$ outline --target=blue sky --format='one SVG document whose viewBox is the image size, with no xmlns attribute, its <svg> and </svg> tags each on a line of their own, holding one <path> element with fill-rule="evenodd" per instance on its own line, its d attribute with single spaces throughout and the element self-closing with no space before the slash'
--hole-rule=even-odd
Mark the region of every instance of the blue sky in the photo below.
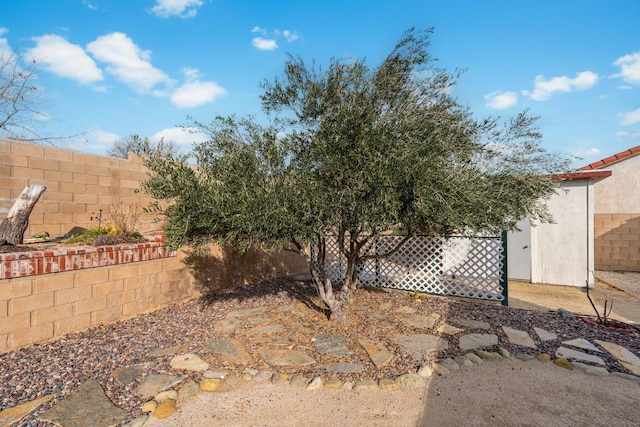
<svg viewBox="0 0 640 427">
<path fill-rule="evenodd" d="M 565 0 L 525 2 L 516 0 L 396 1 L 326 0 L 321 3 L 283 0 L 244 1 L 240 0 L 13 0 L 0 5 L 0 50 L 37 60 L 38 111 L 34 124 L 46 135 L 80 135 L 55 144 L 84 151 L 102 153 L 116 140 L 135 133 L 155 140 L 161 137 L 187 147 L 195 136 L 177 129 L 189 116 L 206 123 L 217 115 L 261 115 L 259 82 L 281 75 L 287 52 L 324 65 L 332 58 L 365 57 L 371 67 L 379 64 L 408 27 L 436 28 L 431 40 L 431 52 L 448 70 L 467 69 L 452 93 L 478 116 L 510 117 L 525 109 L 540 117 L 539 123 L 545 149 L 583 157 L 573 163 L 577 167 L 640 144 L 640 0 Z"/>
</svg>

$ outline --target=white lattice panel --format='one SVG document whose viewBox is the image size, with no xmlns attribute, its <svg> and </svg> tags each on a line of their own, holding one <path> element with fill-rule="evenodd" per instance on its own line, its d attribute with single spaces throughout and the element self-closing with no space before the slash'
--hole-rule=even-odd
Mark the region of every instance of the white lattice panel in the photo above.
<svg viewBox="0 0 640 427">
<path fill-rule="evenodd" d="M 505 258 L 501 238 L 471 237 L 456 237 L 436 239 L 425 237 L 414 237 L 406 242 L 399 251 L 386 258 L 367 261 L 361 265 L 358 271 L 360 284 L 370 286 L 383 287 L 422 292 L 431 294 L 456 296 L 497 301 L 504 300 L 501 278 Z M 332 281 L 339 283 L 344 280 L 346 268 L 344 257 L 339 252 L 336 239 L 328 237 L 327 242 L 326 269 Z M 402 238 L 395 236 L 382 236 L 367 249 L 370 254 L 383 254 L 394 248 Z"/>
</svg>

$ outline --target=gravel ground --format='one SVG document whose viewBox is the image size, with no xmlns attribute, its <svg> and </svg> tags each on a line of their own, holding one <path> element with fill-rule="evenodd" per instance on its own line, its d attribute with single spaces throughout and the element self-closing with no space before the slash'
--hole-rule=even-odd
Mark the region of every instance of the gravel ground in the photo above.
<svg viewBox="0 0 640 427">
<path fill-rule="evenodd" d="M 638 297 L 640 297 L 640 272 L 625 272 L 603 271 L 596 271 L 596 277 L 603 279 L 607 282 L 621 289 Z"/>
<path fill-rule="evenodd" d="M 169 366 L 170 356 L 155 358 L 149 355 L 155 349 L 184 345 L 184 352 L 195 352 L 215 368 L 229 369 L 240 376 L 247 366 L 222 366 L 204 347 L 207 342 L 216 337 L 213 326 L 233 310 L 268 305 L 267 314 L 273 315 L 268 324 L 283 324 L 285 332 L 278 334 L 285 346 L 303 351 L 318 361 L 315 365 L 297 368 L 283 367 L 280 372 L 327 377 L 327 373 L 319 370 L 318 366 L 345 360 L 317 352 L 311 339 L 316 334 L 342 334 L 353 353 L 349 361 L 366 367 L 364 372 L 339 374 L 334 376 L 345 381 L 390 378 L 409 371 L 414 372 L 420 365 L 460 354 L 457 336 L 445 336 L 450 345 L 450 350 L 427 356 L 421 361 L 414 360 L 385 339 L 391 333 L 426 333 L 404 325 L 399 319 L 408 316 L 397 311 L 402 307 L 411 307 L 419 314 L 439 313 L 441 318 L 432 329 L 431 334 L 448 318 L 455 317 L 487 321 L 493 326 L 490 332 L 499 336 L 503 346 L 513 353 L 524 352 L 553 354 L 561 341 L 581 337 L 590 341 L 599 340 L 614 342 L 640 355 L 640 331 L 626 332 L 590 325 L 579 316 L 572 318 L 561 317 L 556 312 L 513 309 L 490 303 L 462 301 L 450 298 L 431 297 L 425 302 L 414 301 L 406 292 L 362 289 L 358 290 L 348 325 L 328 322 L 311 283 L 287 279 L 279 279 L 243 287 L 207 298 L 185 302 L 131 319 L 69 335 L 57 340 L 17 351 L 0 355 L 0 411 L 45 395 L 53 395 L 52 400 L 22 421 L 20 426 L 49 426 L 46 422 L 38 421 L 38 415 L 72 392 L 81 383 L 92 378 L 98 381 L 114 404 L 129 412 L 128 421 L 140 415 L 141 400 L 132 392 L 140 381 L 124 386 L 111 375 L 113 369 L 150 362 L 145 374 L 157 373 L 176 374 Z M 541 343 L 538 351 L 509 345 L 502 329 L 502 325 L 524 330 L 534 337 L 533 327 L 539 327 L 558 334 L 558 340 Z M 377 370 L 357 341 L 360 337 L 383 340 L 396 356 L 388 367 Z M 245 321 L 241 328 L 224 336 L 242 340 L 256 363 L 250 367 L 258 369 L 273 369 L 261 361 L 258 352 L 263 345 L 255 334 L 250 333 L 253 326 Z M 597 353 L 607 361 L 609 370 L 627 372 L 616 360 L 605 353 Z M 277 307 L 294 306 L 294 312 L 280 312 Z M 199 381 L 199 374 L 193 373 L 190 377 Z M 185 382 L 191 375 L 184 374 Z"/>
</svg>

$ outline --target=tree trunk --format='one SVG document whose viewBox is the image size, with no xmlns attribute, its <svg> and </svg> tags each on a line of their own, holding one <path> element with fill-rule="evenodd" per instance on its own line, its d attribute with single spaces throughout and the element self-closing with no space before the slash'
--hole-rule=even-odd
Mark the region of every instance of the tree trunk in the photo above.
<svg viewBox="0 0 640 427">
<path fill-rule="evenodd" d="M 0 224 L 0 241 L 5 240 L 6 243 L 14 245 L 23 243 L 24 233 L 26 231 L 29 221 L 29 217 L 33 208 L 46 188 L 40 185 L 27 185 L 22 192 L 8 213 L 6 217 Z"/>
</svg>

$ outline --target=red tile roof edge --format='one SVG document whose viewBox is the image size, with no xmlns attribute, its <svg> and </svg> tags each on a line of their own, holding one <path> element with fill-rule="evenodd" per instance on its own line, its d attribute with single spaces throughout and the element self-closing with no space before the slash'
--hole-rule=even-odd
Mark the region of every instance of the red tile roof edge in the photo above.
<svg viewBox="0 0 640 427">
<path fill-rule="evenodd" d="M 597 161 L 585 166 L 578 169 L 579 170 L 587 170 L 600 169 L 604 167 L 633 156 L 640 154 L 640 146 L 634 147 L 601 160 Z"/>
<path fill-rule="evenodd" d="M 569 173 L 554 175 L 554 178 L 564 180 L 581 179 L 604 178 L 608 177 L 612 175 L 612 170 L 579 170 L 574 173 Z"/>
</svg>

